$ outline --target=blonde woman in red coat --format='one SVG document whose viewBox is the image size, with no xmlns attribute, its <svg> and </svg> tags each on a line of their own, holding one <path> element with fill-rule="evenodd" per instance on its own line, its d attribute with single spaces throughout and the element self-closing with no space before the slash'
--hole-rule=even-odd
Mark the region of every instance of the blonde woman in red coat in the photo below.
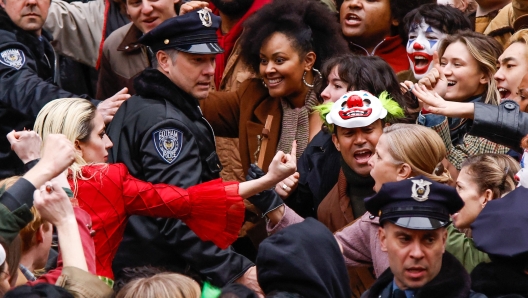
<svg viewBox="0 0 528 298">
<path fill-rule="evenodd" d="M 129 215 L 136 215 L 177 218 L 183 220 L 203 241 L 212 241 L 221 248 L 227 248 L 237 237 L 244 218 L 245 207 L 242 199 L 272 187 L 295 171 L 295 162 L 289 154 L 278 152 L 270 166 L 268 174 L 260 179 L 242 183 L 234 182 L 223 182 L 219 179 L 193 186 L 186 190 L 168 184 L 154 184 L 142 181 L 131 176 L 124 164 L 107 164 L 107 149 L 113 145 L 106 135 L 104 122 L 101 115 L 91 103 L 83 99 L 66 98 L 52 101 L 42 108 L 36 119 L 35 130 L 42 138 L 45 144 L 47 135 L 54 133 L 64 134 L 74 145 L 77 151 L 75 161 L 69 169 L 68 180 L 80 207 L 90 214 L 93 223 L 92 227 L 96 253 L 96 271 L 98 275 L 113 279 L 111 264 L 120 243 Z"/>
</svg>

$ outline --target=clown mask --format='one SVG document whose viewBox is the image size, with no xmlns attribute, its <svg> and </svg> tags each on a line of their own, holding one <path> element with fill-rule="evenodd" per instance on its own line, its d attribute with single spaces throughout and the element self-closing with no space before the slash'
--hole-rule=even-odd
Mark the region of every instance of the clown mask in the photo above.
<svg viewBox="0 0 528 298">
<path fill-rule="evenodd" d="M 376 97 L 366 91 L 352 91 L 345 94 L 334 103 L 330 111 L 326 116 L 327 123 L 346 128 L 354 128 L 367 126 L 379 119 L 384 119 L 387 115 L 387 110 L 382 105 L 381 101 Z"/>
<path fill-rule="evenodd" d="M 430 26 L 422 19 L 420 23 L 415 22 L 411 24 L 409 31 L 408 41 L 406 50 L 411 67 L 415 77 L 418 80 L 422 78 L 426 73 L 432 69 L 433 65 L 433 54 L 437 49 L 440 42 L 447 34 L 443 33 L 437 29 Z"/>
</svg>

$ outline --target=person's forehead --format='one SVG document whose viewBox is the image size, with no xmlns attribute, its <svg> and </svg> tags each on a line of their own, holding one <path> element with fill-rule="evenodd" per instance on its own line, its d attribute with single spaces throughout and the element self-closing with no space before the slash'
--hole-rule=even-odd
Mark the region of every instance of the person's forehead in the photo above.
<svg viewBox="0 0 528 298">
<path fill-rule="evenodd" d="M 412 23 L 411 24 L 409 32 L 411 32 L 422 31 L 426 33 L 430 33 L 443 34 L 444 32 L 432 26 L 423 18 L 418 21 L 416 21 Z"/>
</svg>

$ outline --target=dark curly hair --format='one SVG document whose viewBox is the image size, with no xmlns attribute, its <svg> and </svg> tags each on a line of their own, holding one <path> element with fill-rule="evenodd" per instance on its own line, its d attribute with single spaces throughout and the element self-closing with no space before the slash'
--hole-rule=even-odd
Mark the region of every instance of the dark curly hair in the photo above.
<svg viewBox="0 0 528 298">
<path fill-rule="evenodd" d="M 398 122 L 409 123 L 414 123 L 416 119 L 416 115 L 412 115 L 409 110 L 418 108 L 418 102 L 412 97 L 402 93 L 401 88 L 395 73 L 391 67 L 382 59 L 376 56 L 362 56 L 351 54 L 334 57 L 325 62 L 321 70 L 323 77 L 322 89 L 318 91 L 321 93 L 328 84 L 328 77 L 334 67 L 338 65 L 338 75 L 340 80 L 348 84 L 349 86 L 347 91 L 360 90 L 364 90 L 378 96 L 384 91 L 387 91 L 390 95 L 406 112 L 406 118 L 398 119 Z"/>
<path fill-rule="evenodd" d="M 314 67 L 318 69 L 326 59 L 344 52 L 348 52 L 348 47 L 342 36 L 339 25 L 334 14 L 323 4 L 316 0 L 278 0 L 261 8 L 243 24 L 244 28 L 240 43 L 242 50 L 241 57 L 255 72 L 259 74 L 260 56 L 260 50 L 264 41 L 274 33 L 279 32 L 287 36 L 292 42 L 293 47 L 298 50 L 301 56 L 313 50 L 317 56 Z"/>
<path fill-rule="evenodd" d="M 409 12 L 415 8 L 425 4 L 436 3 L 436 0 L 389 0 L 390 4 L 391 16 L 399 22 L 399 26 L 393 26 L 392 31 L 392 35 L 396 35 L 400 33 L 400 28 L 402 27 L 404 18 Z M 346 0 L 336 0 L 337 11 L 340 11 L 341 6 Z"/>
<path fill-rule="evenodd" d="M 462 12 L 454 7 L 433 3 L 431 4 L 426 4 L 414 9 L 407 14 L 403 20 L 403 26 L 401 26 L 400 35 L 402 39 L 406 42 L 408 39 L 409 30 L 412 23 L 419 23 L 422 19 L 431 26 L 447 34 L 453 34 L 461 30 L 470 29 L 471 31 L 473 27 L 468 17 Z"/>
</svg>

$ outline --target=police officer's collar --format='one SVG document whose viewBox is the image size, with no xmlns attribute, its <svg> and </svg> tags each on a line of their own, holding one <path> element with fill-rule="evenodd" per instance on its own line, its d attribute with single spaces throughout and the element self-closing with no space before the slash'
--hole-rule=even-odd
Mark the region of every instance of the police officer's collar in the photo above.
<svg viewBox="0 0 528 298">
<path fill-rule="evenodd" d="M 198 107 L 199 103 L 197 99 L 185 92 L 176 85 L 166 76 L 157 69 L 147 68 L 134 80 L 134 85 L 137 95 L 147 98 L 162 98 L 171 102 L 175 106 L 183 112 L 190 118 L 194 120 L 202 118 L 202 114 Z"/>
</svg>

